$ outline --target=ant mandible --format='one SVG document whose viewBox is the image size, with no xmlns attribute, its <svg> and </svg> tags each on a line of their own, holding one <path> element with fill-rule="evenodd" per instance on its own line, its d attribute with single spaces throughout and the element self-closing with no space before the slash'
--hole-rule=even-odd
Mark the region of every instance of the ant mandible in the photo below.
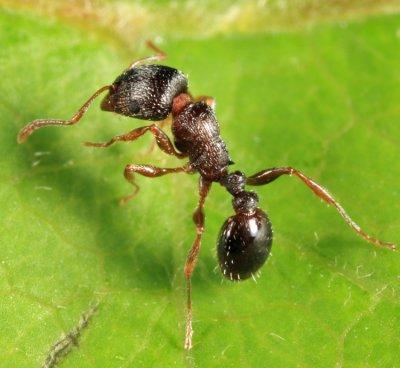
<svg viewBox="0 0 400 368">
<path fill-rule="evenodd" d="M 180 159 L 188 158 L 189 162 L 183 166 L 172 168 L 162 168 L 149 165 L 129 164 L 125 167 L 124 176 L 135 188 L 132 194 L 124 198 L 124 202 L 130 199 L 137 193 L 139 188 L 135 182 L 134 173 L 153 178 L 173 173 L 200 173 L 198 205 L 193 214 L 193 218 L 196 228 L 196 237 L 187 257 L 184 269 L 187 287 L 186 333 L 184 345 L 186 349 L 192 348 L 192 316 L 191 279 L 199 254 L 205 219 L 204 210 L 204 203 L 213 182 L 219 183 L 233 196 L 232 203 L 235 214 L 227 219 L 220 230 L 217 247 L 219 265 L 223 275 L 233 281 L 244 280 L 254 275 L 265 262 L 270 252 L 272 243 L 272 231 L 270 219 L 258 206 L 259 201 L 256 193 L 245 190 L 245 185 L 256 186 L 268 184 L 283 175 L 296 176 L 322 200 L 335 207 L 339 214 L 352 229 L 368 242 L 377 246 L 395 250 L 395 245 L 370 236 L 357 225 L 328 191 L 298 170 L 291 167 L 278 167 L 270 168 L 249 176 L 239 171 L 229 172 L 228 168 L 233 162 L 220 135 L 219 126 L 214 113 L 214 99 L 205 95 L 194 99 L 188 91 L 188 82 L 186 76 L 179 70 L 166 66 L 147 63 L 164 60 L 167 55 L 148 40 L 147 45 L 154 51 L 155 55 L 135 61 L 110 85 L 102 86 L 86 101 L 70 120 L 41 119 L 32 121 L 18 133 L 18 142 L 22 143 L 36 130 L 42 127 L 52 125 L 74 125 L 81 119 L 95 98 L 103 92 L 108 92 L 101 104 L 101 109 L 134 118 L 153 121 L 161 121 L 172 115 L 172 132 L 174 139 L 174 144 L 162 129 L 154 123 L 134 129 L 126 134 L 114 136 L 108 142 L 100 143 L 85 142 L 88 147 L 107 147 L 119 141 L 134 141 L 149 131 L 154 136 L 156 143 L 161 150 Z"/>
</svg>

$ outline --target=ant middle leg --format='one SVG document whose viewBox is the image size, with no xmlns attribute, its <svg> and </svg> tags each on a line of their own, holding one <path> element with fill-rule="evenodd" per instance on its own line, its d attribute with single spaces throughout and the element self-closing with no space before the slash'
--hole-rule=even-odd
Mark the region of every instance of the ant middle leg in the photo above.
<svg viewBox="0 0 400 368">
<path fill-rule="evenodd" d="M 125 134 L 112 137 L 109 141 L 97 143 L 93 142 L 85 142 L 84 145 L 92 147 L 99 147 L 104 148 L 109 146 L 117 142 L 122 141 L 133 141 L 137 139 L 143 135 L 148 131 L 152 133 L 155 138 L 157 144 L 162 151 L 170 155 L 172 155 L 180 159 L 187 157 L 187 155 L 177 151 L 174 147 L 171 141 L 165 132 L 155 124 L 150 125 L 137 128 Z"/>
<path fill-rule="evenodd" d="M 261 171 L 251 176 L 246 179 L 246 184 L 255 186 L 268 184 L 282 175 L 293 175 L 299 178 L 305 184 L 321 199 L 329 205 L 333 205 L 345 221 L 354 231 L 368 242 L 374 244 L 375 246 L 389 248 L 387 249 L 395 250 L 396 248 L 395 244 L 388 242 L 382 241 L 369 235 L 363 230 L 362 230 L 358 224 L 354 222 L 344 209 L 330 193 L 323 187 L 296 169 L 291 167 L 280 167 L 278 168 L 272 168 Z"/>
<path fill-rule="evenodd" d="M 124 197 L 120 199 L 120 204 L 124 204 L 135 197 L 139 190 L 139 187 L 135 181 L 134 173 L 137 173 L 143 176 L 153 178 L 166 175 L 166 174 L 184 172 L 189 173 L 193 171 L 189 163 L 181 167 L 171 168 L 163 168 L 157 167 L 150 165 L 132 164 L 128 164 L 125 168 L 124 172 L 124 176 L 126 180 L 134 186 L 134 190 L 131 194 Z"/>
<path fill-rule="evenodd" d="M 199 188 L 199 198 L 198 205 L 193 214 L 193 220 L 196 226 L 196 237 L 192 246 L 188 254 L 184 269 L 185 279 L 186 277 L 187 295 L 187 303 L 186 330 L 184 346 L 186 350 L 192 349 L 192 337 L 193 333 L 192 322 L 192 309 L 191 286 L 191 277 L 197 262 L 198 257 L 201 245 L 201 240 L 204 229 L 204 204 L 212 183 L 200 177 Z"/>
<path fill-rule="evenodd" d="M 38 119 L 31 122 L 21 129 L 18 135 L 17 139 L 18 143 L 22 143 L 36 130 L 40 128 L 45 126 L 56 125 L 60 125 L 64 126 L 76 124 L 82 117 L 84 115 L 95 98 L 99 96 L 103 91 L 108 91 L 114 87 L 111 85 L 105 85 L 97 90 L 79 109 L 73 116 L 70 120 L 48 119 Z"/>
</svg>

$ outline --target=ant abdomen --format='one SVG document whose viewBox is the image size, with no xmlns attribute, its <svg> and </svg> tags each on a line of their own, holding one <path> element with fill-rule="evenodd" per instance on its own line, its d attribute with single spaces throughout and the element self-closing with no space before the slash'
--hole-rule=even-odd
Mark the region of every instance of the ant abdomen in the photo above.
<svg viewBox="0 0 400 368">
<path fill-rule="evenodd" d="M 112 85 L 109 92 L 102 101 L 101 106 L 102 110 L 114 112 L 123 115 L 140 119 L 157 121 L 165 119 L 171 112 L 172 104 L 174 98 L 181 93 L 187 92 L 187 79 L 181 71 L 167 66 L 151 64 L 153 65 L 142 65 L 128 69 L 117 78 Z"/>
<path fill-rule="evenodd" d="M 223 225 L 220 232 L 218 240 L 218 256 L 220 268 L 224 276 L 232 280 L 244 280 L 254 275 L 265 262 L 270 252 L 272 241 L 272 231 L 271 224 L 266 214 L 258 208 L 250 213 L 240 212 L 228 218 Z"/>
</svg>

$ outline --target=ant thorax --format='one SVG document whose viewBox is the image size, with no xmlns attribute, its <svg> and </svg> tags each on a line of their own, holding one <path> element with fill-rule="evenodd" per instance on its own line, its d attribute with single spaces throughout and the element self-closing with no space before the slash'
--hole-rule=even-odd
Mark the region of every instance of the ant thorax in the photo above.
<svg viewBox="0 0 400 368">
<path fill-rule="evenodd" d="M 173 117 L 172 130 L 175 140 L 176 147 L 182 152 L 188 154 L 191 167 L 199 172 L 206 180 L 213 181 L 218 181 L 226 174 L 228 165 L 232 162 L 230 158 L 224 142 L 220 136 L 219 126 L 213 108 L 203 101 L 189 102 L 182 108 L 178 114 Z"/>
</svg>

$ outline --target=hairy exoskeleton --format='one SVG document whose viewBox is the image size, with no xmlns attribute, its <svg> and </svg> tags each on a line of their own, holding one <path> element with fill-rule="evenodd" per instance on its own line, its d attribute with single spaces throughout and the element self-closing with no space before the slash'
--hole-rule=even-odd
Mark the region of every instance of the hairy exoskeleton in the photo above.
<svg viewBox="0 0 400 368">
<path fill-rule="evenodd" d="M 23 142 L 36 129 L 50 125 L 73 125 L 79 121 L 95 98 L 103 92 L 108 92 L 101 103 L 101 109 L 136 118 L 153 121 L 160 121 L 172 115 L 173 144 L 165 132 L 155 123 L 136 128 L 125 134 L 112 137 L 109 141 L 102 143 L 85 142 L 86 146 L 99 147 L 107 147 L 118 141 L 134 141 L 149 131 L 154 136 L 156 143 L 161 150 L 180 159 L 188 158 L 187 164 L 178 167 L 164 168 L 149 165 L 129 164 L 125 167 L 124 176 L 136 188 L 132 194 L 124 198 L 124 202 L 130 199 L 139 191 L 134 177 L 135 173 L 152 178 L 172 173 L 199 173 L 199 201 L 193 215 L 196 231 L 195 240 L 188 254 L 184 269 L 187 286 L 187 307 L 185 349 L 192 348 L 192 322 L 191 277 L 197 261 L 204 229 L 204 203 L 213 182 L 220 183 L 232 196 L 232 203 L 235 214 L 227 219 L 221 229 L 217 244 L 218 262 L 223 275 L 230 280 L 244 280 L 254 275 L 265 262 L 269 255 L 272 243 L 272 230 L 269 218 L 259 207 L 258 196 L 253 192 L 245 190 L 245 186 L 265 185 L 284 175 L 295 176 L 310 188 L 317 196 L 330 205 L 334 206 L 350 227 L 367 241 L 379 247 L 395 249 L 394 244 L 379 240 L 365 233 L 347 214 L 338 202 L 330 195 L 328 191 L 296 169 L 289 167 L 270 168 L 247 177 L 241 171 L 229 172 L 229 166 L 233 163 L 220 136 L 219 126 L 214 113 L 214 100 L 206 95 L 194 99 L 188 91 L 188 81 L 184 74 L 178 70 L 167 66 L 146 63 L 164 59 L 166 55 L 149 41 L 148 46 L 156 51 L 156 55 L 134 62 L 111 84 L 100 88 L 89 98 L 70 120 L 41 119 L 33 121 L 21 130 L 18 136 L 18 142 Z"/>
</svg>

